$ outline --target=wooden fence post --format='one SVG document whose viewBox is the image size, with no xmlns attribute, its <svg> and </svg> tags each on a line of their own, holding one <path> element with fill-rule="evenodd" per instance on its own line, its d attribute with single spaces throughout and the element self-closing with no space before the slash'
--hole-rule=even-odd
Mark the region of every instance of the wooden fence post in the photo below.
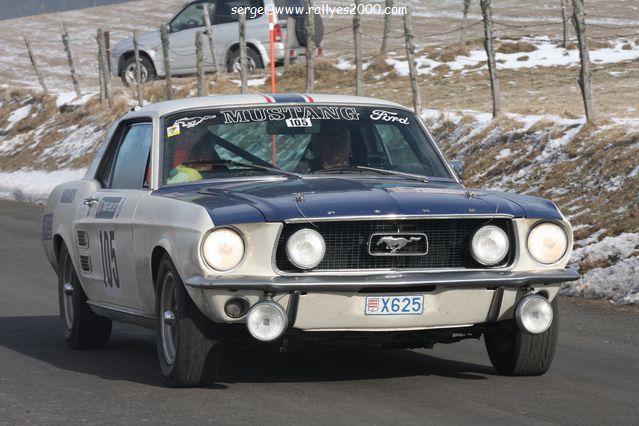
<svg viewBox="0 0 639 426">
<path fill-rule="evenodd" d="M 216 51 L 211 24 L 208 6 L 206 2 L 203 5 L 203 10 L 206 29 L 209 45 L 211 55 L 212 67 L 214 71 L 213 77 L 214 81 L 217 81 L 217 76 L 220 71 L 217 66 Z"/>
<path fill-rule="evenodd" d="M 171 72 L 171 63 L 169 45 L 168 26 L 164 23 L 160 28 L 164 67 L 166 87 L 166 96 L 167 100 L 173 99 L 172 77 Z"/>
<path fill-rule="evenodd" d="M 40 84 L 43 90 L 44 95 L 48 95 L 48 90 L 47 86 L 35 59 L 31 46 L 31 41 L 25 36 L 23 36 L 26 47 L 28 52 L 29 58 L 31 62 Z"/>
<path fill-rule="evenodd" d="M 248 62 L 247 59 L 246 34 L 246 14 L 242 13 L 239 16 L 239 31 L 240 53 L 240 68 L 241 88 L 240 92 L 245 94 L 248 90 L 247 71 Z"/>
<path fill-rule="evenodd" d="M 561 0 L 561 12 L 562 18 L 563 34 L 563 38 L 562 47 L 566 49 L 569 38 L 569 28 L 568 19 L 566 11 L 566 4 L 567 0 Z"/>
<path fill-rule="evenodd" d="M 204 78 L 204 62 L 202 32 L 198 31 L 195 38 L 196 54 L 197 85 L 197 96 L 206 96 Z"/>
<path fill-rule="evenodd" d="M 284 72 L 286 72 L 290 65 L 290 52 L 292 48 L 295 37 L 295 22 L 296 22 L 292 16 L 288 15 L 287 18 L 285 50 L 284 63 Z"/>
<path fill-rule="evenodd" d="M 307 16 L 308 18 L 305 53 L 306 59 L 306 74 L 307 78 L 306 85 L 306 92 L 311 94 L 314 90 L 314 63 L 315 47 L 314 43 L 315 33 L 315 25 L 313 0 L 308 0 L 308 12 Z"/>
<path fill-rule="evenodd" d="M 99 29 L 98 32 L 98 36 L 96 36 L 96 40 L 98 47 L 97 55 L 98 65 L 98 71 L 100 91 L 100 104 L 104 104 L 105 100 L 106 100 L 105 85 L 103 74 L 102 58 L 101 45 L 99 39 Z"/>
<path fill-rule="evenodd" d="M 105 95 L 110 107 L 114 106 L 113 105 L 113 99 L 111 87 L 111 76 L 109 68 L 109 63 L 107 57 L 107 51 L 105 42 L 104 31 L 99 27 L 97 31 L 98 37 L 99 48 L 101 59 L 101 68 L 102 76 L 104 81 Z"/>
<path fill-rule="evenodd" d="M 589 52 L 588 40 L 586 34 L 586 29 L 584 5 L 584 0 L 572 0 L 573 8 L 573 17 L 579 48 L 581 67 L 579 79 L 579 83 L 582 93 L 587 121 L 591 122 L 596 119 L 596 112 L 592 90 L 591 81 L 592 75 Z"/>
<path fill-rule="evenodd" d="M 408 6 L 404 15 L 404 27 L 406 50 L 412 91 L 413 97 L 413 105 L 415 113 L 419 115 L 422 109 L 422 102 L 420 90 L 418 82 L 415 58 L 415 47 L 413 42 L 412 19 L 411 9 Z"/>
<path fill-rule="evenodd" d="M 76 70 L 69 41 L 69 37 L 64 21 L 61 25 L 62 35 L 62 40 L 67 56 L 68 61 L 73 84 L 75 93 L 77 98 L 81 98 L 81 91 L 76 72 Z"/>
<path fill-rule="evenodd" d="M 484 45 L 488 59 L 488 66 L 490 78 L 493 106 L 493 117 L 496 118 L 501 110 L 500 97 L 500 90 L 496 67 L 495 54 L 493 42 L 494 32 L 492 17 L 491 0 L 480 0 L 480 4 L 484 23 L 485 36 Z"/>
<path fill-rule="evenodd" d="M 467 18 L 471 2 L 471 0 L 464 0 L 463 10 L 462 25 L 460 39 L 460 45 L 462 49 L 466 47 L 466 32 Z"/>
<path fill-rule="evenodd" d="M 380 50 L 380 54 L 386 54 L 388 49 L 387 42 L 389 36 L 390 30 L 390 23 L 391 13 L 385 13 L 384 20 L 384 24 L 383 35 Z M 393 7 L 393 0 L 385 0 L 385 4 L 386 10 Z"/>
<path fill-rule="evenodd" d="M 361 16 L 358 11 L 362 0 L 355 0 L 355 13 L 353 19 L 354 48 L 355 52 L 356 83 L 356 89 L 355 93 L 357 96 L 361 96 L 363 92 L 363 66 L 362 62 L 361 39 L 361 34 L 360 30 L 361 24 Z"/>
<path fill-rule="evenodd" d="M 143 85 L 141 69 L 141 65 L 137 30 L 133 30 L 133 43 L 134 47 L 135 69 L 136 90 L 137 98 L 139 106 L 143 106 L 144 101 L 143 96 Z"/>
</svg>

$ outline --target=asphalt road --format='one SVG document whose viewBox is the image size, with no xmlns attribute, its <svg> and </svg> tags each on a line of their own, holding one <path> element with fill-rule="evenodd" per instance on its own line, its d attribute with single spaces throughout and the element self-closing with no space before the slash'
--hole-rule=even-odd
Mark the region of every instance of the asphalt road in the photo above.
<svg viewBox="0 0 639 426">
<path fill-rule="evenodd" d="M 488 424 L 503 423 L 526 424 L 637 424 L 639 416 L 639 315 L 636 309 L 625 310 L 601 304 L 562 299 L 560 343 L 552 369 L 542 378 L 504 378 L 494 374 L 481 341 L 467 341 L 430 350 L 380 350 L 277 354 L 265 352 L 231 353 L 223 364 L 223 378 L 219 384 L 209 389 L 172 389 L 165 386 L 158 367 L 152 331 L 119 324 L 115 325 L 112 341 L 106 350 L 72 351 L 64 343 L 59 327 L 55 274 L 45 259 L 40 244 L 40 207 L 0 201 L 0 424 L 155 424 L 212 423 L 235 424 Z"/>
</svg>

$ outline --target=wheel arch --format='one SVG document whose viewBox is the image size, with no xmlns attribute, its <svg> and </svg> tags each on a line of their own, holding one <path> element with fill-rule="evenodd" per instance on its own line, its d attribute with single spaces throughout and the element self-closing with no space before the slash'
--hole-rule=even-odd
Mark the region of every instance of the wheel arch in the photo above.
<svg viewBox="0 0 639 426">
<path fill-rule="evenodd" d="M 127 60 L 135 55 L 134 50 L 129 50 L 120 55 L 118 62 L 118 76 L 121 77 L 124 71 L 124 64 Z M 151 63 L 153 76 L 158 76 L 157 66 L 154 60 L 150 54 L 144 50 L 140 50 L 140 58 L 144 57 Z"/>
<path fill-rule="evenodd" d="M 270 63 L 266 49 L 262 43 L 256 40 L 246 40 L 247 49 L 252 49 L 257 52 L 261 59 L 264 67 Z M 233 43 L 228 47 L 224 56 L 224 63 L 227 67 L 230 57 L 230 55 L 235 52 L 238 51 L 240 46 L 239 43 Z"/>
</svg>

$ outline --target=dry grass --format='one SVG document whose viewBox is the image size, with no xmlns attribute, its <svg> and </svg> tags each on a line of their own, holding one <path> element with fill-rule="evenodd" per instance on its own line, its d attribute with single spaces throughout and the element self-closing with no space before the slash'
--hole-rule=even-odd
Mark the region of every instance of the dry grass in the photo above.
<svg viewBox="0 0 639 426">
<path fill-rule="evenodd" d="M 535 45 L 528 42 L 519 40 L 514 42 L 502 43 L 497 47 L 496 52 L 507 54 L 516 53 L 525 53 L 534 51 L 539 49 Z"/>
<path fill-rule="evenodd" d="M 523 62 L 526 61 L 527 61 L 531 58 L 527 55 L 524 55 L 519 57 L 515 60 Z"/>
</svg>

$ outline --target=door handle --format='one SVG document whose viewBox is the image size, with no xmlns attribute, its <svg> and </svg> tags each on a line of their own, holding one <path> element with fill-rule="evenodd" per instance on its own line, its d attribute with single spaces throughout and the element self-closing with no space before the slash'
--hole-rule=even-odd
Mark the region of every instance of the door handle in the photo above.
<svg viewBox="0 0 639 426">
<path fill-rule="evenodd" d="M 84 198 L 83 204 L 89 207 L 91 207 L 100 200 L 98 199 L 100 198 L 94 197 Z"/>
</svg>

